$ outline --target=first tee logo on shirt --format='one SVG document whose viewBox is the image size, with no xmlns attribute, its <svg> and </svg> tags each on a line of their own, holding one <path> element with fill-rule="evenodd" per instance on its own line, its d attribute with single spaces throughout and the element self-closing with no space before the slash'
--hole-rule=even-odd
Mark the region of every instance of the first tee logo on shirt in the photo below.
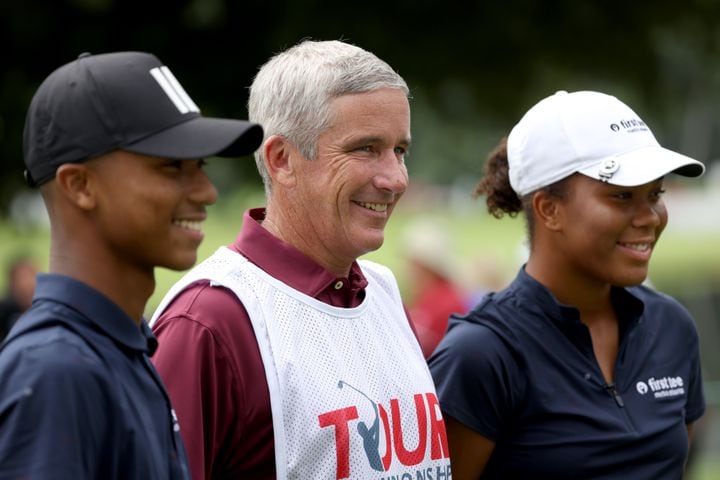
<svg viewBox="0 0 720 480">
<path fill-rule="evenodd" d="M 660 378 L 650 377 L 647 382 L 641 381 L 637 382 L 636 389 L 641 395 L 644 395 L 651 391 L 655 398 L 663 398 L 679 396 L 685 394 L 683 378 L 679 376 L 675 377 L 669 376 Z"/>
</svg>

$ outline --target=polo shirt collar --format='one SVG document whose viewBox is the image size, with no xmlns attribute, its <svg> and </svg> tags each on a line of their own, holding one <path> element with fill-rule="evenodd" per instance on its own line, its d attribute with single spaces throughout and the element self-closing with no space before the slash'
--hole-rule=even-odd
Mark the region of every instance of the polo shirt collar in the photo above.
<svg viewBox="0 0 720 480">
<path fill-rule="evenodd" d="M 579 311 L 573 306 L 561 304 L 547 288 L 527 273 L 524 264 L 509 288 L 522 300 L 527 300 L 526 308 L 539 309 L 548 317 L 559 324 L 576 323 L 580 321 Z M 644 310 L 644 304 L 641 299 L 631 293 L 628 289 L 614 286 L 611 289 L 611 297 L 619 317 L 621 332 L 631 323 L 641 317 Z"/>
<path fill-rule="evenodd" d="M 265 208 L 254 208 L 245 212 L 243 219 L 243 226 L 237 238 L 232 247 L 262 269 L 272 276 L 280 280 L 294 289 L 314 298 L 323 292 L 329 289 L 338 281 L 338 277 L 328 271 L 294 247 L 279 239 L 262 227 L 261 223 L 265 216 Z M 363 295 L 363 290 L 367 287 L 368 282 L 356 260 L 352 265 L 347 280 L 349 294 L 359 296 Z"/>
<path fill-rule="evenodd" d="M 80 314 L 88 321 L 104 332 L 108 337 L 130 349 L 143 352 L 152 355 L 157 347 L 157 341 L 144 319 L 139 326 L 115 303 L 98 291 L 84 283 L 67 276 L 56 274 L 38 274 L 33 303 L 39 300 L 47 300 L 64 305 Z"/>
</svg>

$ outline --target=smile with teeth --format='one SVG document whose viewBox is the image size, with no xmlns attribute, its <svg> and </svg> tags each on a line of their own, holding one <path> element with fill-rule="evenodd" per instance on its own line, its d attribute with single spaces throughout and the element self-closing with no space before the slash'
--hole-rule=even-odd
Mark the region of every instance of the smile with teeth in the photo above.
<svg viewBox="0 0 720 480">
<path fill-rule="evenodd" d="M 355 202 L 355 203 L 364 208 L 370 209 L 379 212 L 383 212 L 387 211 L 388 205 L 387 203 L 373 203 L 363 202 L 357 201 L 359 202 Z"/>
<path fill-rule="evenodd" d="M 640 252 L 645 252 L 651 249 L 652 245 L 649 243 L 635 243 L 637 244 L 624 243 L 620 242 L 620 245 L 627 248 Z"/>
<path fill-rule="evenodd" d="M 199 232 L 201 231 L 202 221 L 196 221 L 181 219 L 175 219 L 172 223 L 177 226 L 181 228 Z"/>
</svg>

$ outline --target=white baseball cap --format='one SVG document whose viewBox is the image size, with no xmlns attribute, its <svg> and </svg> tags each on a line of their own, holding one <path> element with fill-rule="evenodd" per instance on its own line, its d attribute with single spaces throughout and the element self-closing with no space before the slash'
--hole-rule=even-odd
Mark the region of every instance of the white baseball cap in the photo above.
<svg viewBox="0 0 720 480">
<path fill-rule="evenodd" d="M 512 130 L 508 138 L 507 145 L 510 184 L 519 197 L 554 183 L 576 172 L 601 181 L 620 186 L 637 186 L 651 182 L 672 172 L 689 177 L 697 177 L 704 173 L 705 167 L 701 162 L 661 147 L 648 127 L 633 110 L 613 96 L 593 91 L 572 92 L 560 91 L 539 102 L 529 110 Z"/>
</svg>

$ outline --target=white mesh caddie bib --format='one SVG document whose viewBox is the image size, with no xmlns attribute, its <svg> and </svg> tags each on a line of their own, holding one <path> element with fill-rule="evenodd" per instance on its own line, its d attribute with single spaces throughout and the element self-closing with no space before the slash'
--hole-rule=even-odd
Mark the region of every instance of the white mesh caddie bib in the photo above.
<svg viewBox="0 0 720 480">
<path fill-rule="evenodd" d="M 369 283 L 363 303 L 355 308 L 337 308 L 300 293 L 267 274 L 241 255 L 222 247 L 212 256 L 194 268 L 169 291 L 150 322 L 155 320 L 177 294 L 194 281 L 204 279 L 232 290 L 243 304 L 250 317 L 263 360 L 270 394 L 278 479 L 306 479 L 449 480 L 451 476 L 445 427 L 431 376 L 405 314 L 395 279 L 386 267 L 367 261 L 359 262 Z"/>
</svg>

